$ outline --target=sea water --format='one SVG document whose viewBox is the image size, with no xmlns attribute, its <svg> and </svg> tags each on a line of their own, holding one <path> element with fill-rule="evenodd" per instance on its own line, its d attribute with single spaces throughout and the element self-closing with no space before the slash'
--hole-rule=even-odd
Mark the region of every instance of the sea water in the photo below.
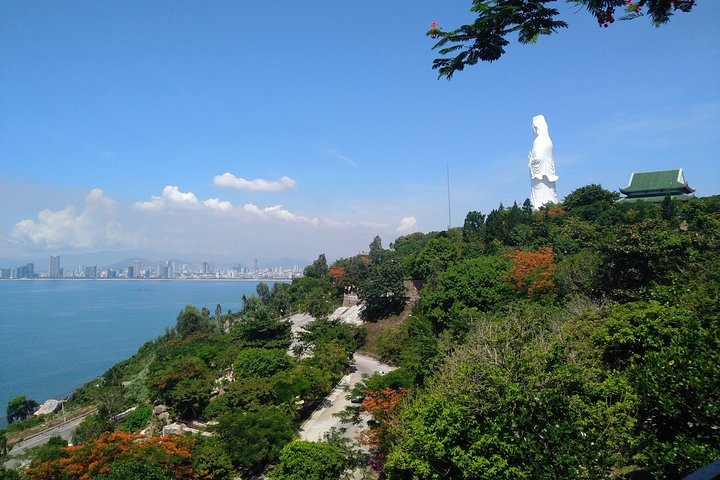
<svg viewBox="0 0 720 480">
<path fill-rule="evenodd" d="M 179 312 L 188 304 L 208 308 L 213 315 L 218 303 L 226 314 L 227 310 L 237 311 L 241 308 L 243 295 L 254 294 L 258 282 L 237 280 L 67 280 L 20 280 L 0 281 L 0 426 L 6 425 L 5 408 L 9 399 L 22 394 L 40 403 L 49 398 L 62 398 L 86 382 L 102 374 L 114 364 L 133 355 L 143 343 L 163 334 L 166 328 L 174 326 Z"/>
</svg>

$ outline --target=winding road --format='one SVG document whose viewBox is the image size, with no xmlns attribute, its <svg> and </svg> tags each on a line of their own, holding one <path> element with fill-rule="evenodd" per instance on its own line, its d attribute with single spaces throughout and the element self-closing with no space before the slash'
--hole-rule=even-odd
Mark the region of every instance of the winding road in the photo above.
<svg viewBox="0 0 720 480">
<path fill-rule="evenodd" d="M 335 388 L 312 414 L 301 427 L 299 434 L 302 440 L 319 441 L 323 439 L 323 435 L 327 433 L 334 427 L 338 429 L 344 426 L 339 418 L 332 415 L 342 411 L 347 407 L 353 405 L 348 397 L 355 384 L 361 381 L 363 374 L 372 375 L 376 373 L 385 373 L 395 368 L 366 355 L 355 353 L 354 360 L 358 370 L 343 377 Z M 363 425 L 350 425 L 345 435 L 349 438 L 354 438 Z"/>
<path fill-rule="evenodd" d="M 53 426 L 14 445 L 9 453 L 10 459 L 6 461 L 4 465 L 9 468 L 13 468 L 23 463 L 24 459 L 15 457 L 21 457 L 28 449 L 44 444 L 52 437 L 58 435 L 65 439 L 69 442 L 76 428 L 86 416 L 95 413 L 95 409 L 61 424 Z"/>
</svg>

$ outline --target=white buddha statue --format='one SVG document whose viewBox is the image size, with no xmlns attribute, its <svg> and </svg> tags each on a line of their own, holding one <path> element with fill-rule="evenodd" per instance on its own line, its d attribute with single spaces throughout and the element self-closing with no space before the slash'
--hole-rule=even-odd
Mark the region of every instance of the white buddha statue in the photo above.
<svg viewBox="0 0 720 480">
<path fill-rule="evenodd" d="M 559 177 L 555 173 L 555 167 L 553 157 L 553 145 L 549 135 L 548 127 L 545 119 L 543 115 L 538 115 L 533 117 L 532 124 L 535 137 L 532 148 L 528 155 L 531 180 L 531 192 L 530 199 L 533 209 L 537 210 L 544 205 L 551 203 L 558 203 L 555 183 Z"/>
</svg>

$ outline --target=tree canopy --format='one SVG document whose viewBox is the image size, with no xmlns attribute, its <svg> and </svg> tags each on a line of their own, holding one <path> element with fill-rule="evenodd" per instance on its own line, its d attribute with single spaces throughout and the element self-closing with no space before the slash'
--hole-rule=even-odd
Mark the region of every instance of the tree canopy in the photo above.
<svg viewBox="0 0 720 480">
<path fill-rule="evenodd" d="M 452 30 L 442 30 L 434 21 L 427 35 L 440 40 L 432 47 L 444 56 L 433 60 L 433 68 L 439 71 L 439 77 L 452 78 L 453 74 L 480 61 L 491 62 L 497 60 L 505 53 L 505 49 L 510 42 L 507 38 L 516 33 L 518 42 L 522 44 L 536 43 L 541 35 L 554 34 L 560 29 L 569 27 L 566 21 L 559 19 L 560 11 L 550 6 L 557 0 L 472 0 L 471 11 L 478 15 L 473 23 L 464 25 Z M 631 19 L 646 15 L 650 17 L 655 27 L 667 23 L 675 12 L 690 12 L 695 5 L 695 0 L 565 0 L 570 4 L 584 8 L 597 19 L 599 25 L 604 28 L 615 22 L 618 10 L 626 12 L 620 19 Z"/>
<path fill-rule="evenodd" d="M 176 331 L 182 338 L 197 333 L 208 333 L 210 330 L 209 316 L 197 310 L 197 308 L 191 305 L 187 305 L 178 315 L 176 325 Z"/>
<path fill-rule="evenodd" d="M 345 452 L 339 447 L 327 443 L 319 442 L 295 441 L 286 445 L 281 452 L 278 465 L 269 473 L 270 480 L 333 480 L 338 479 L 345 469 L 347 461 L 345 457 Z"/>
<path fill-rule="evenodd" d="M 292 420 L 279 409 L 263 407 L 251 412 L 230 412 L 221 417 L 217 430 L 220 437 L 225 443 L 227 451 L 234 465 L 243 471 L 251 474 L 258 473 L 267 462 L 277 459 L 283 446 L 291 440 L 295 432 Z"/>
<path fill-rule="evenodd" d="M 17 396 L 8 401 L 6 412 L 7 421 L 11 424 L 19 420 L 23 420 L 29 417 L 34 411 L 38 407 L 38 403 L 32 399 L 28 399 L 24 396 Z"/>
<path fill-rule="evenodd" d="M 320 279 L 325 277 L 328 273 L 328 266 L 325 254 L 320 254 L 318 258 L 312 264 L 305 267 L 304 272 L 304 276 L 312 278 Z"/>
</svg>

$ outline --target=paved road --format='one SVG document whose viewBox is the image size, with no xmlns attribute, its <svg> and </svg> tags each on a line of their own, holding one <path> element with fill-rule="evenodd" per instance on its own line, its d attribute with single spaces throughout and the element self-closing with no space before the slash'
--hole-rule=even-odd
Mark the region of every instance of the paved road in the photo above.
<svg viewBox="0 0 720 480">
<path fill-rule="evenodd" d="M 302 426 L 299 433 L 302 440 L 318 441 L 334 427 L 339 429 L 344 426 L 339 418 L 332 415 L 343 410 L 348 406 L 353 405 L 348 398 L 349 393 L 356 383 L 361 382 L 363 374 L 371 375 L 378 372 L 388 372 L 395 368 L 368 356 L 356 353 L 353 358 L 357 366 L 357 371 L 344 376 L 335 388 Z M 345 435 L 352 439 L 363 425 L 350 425 Z"/>
<path fill-rule="evenodd" d="M 19 456 L 25 453 L 27 449 L 41 445 L 47 442 L 50 437 L 58 435 L 67 440 L 70 441 L 73 433 L 82 420 L 87 416 L 97 411 L 93 410 L 67 422 L 57 425 L 38 434 L 14 445 L 9 454 L 12 457 Z M 6 467 L 14 467 L 22 463 L 23 459 L 10 458 L 5 464 Z"/>
</svg>

